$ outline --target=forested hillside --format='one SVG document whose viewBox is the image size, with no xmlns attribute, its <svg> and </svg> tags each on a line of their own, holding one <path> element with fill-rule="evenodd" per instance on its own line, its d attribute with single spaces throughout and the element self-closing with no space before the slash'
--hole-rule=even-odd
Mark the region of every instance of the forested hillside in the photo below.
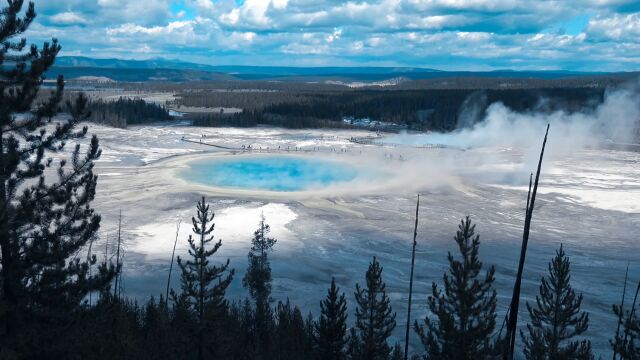
<svg viewBox="0 0 640 360">
<path fill-rule="evenodd" d="M 344 127 L 343 119 L 348 118 L 360 119 L 365 118 L 398 124 L 414 130 L 450 131 L 458 127 L 460 118 L 464 118 L 465 125 L 480 121 L 489 105 L 500 102 L 517 112 L 533 111 L 546 112 L 561 110 L 569 112 L 588 109 L 600 103 L 604 95 L 604 88 L 553 88 L 549 89 L 484 90 L 378 90 L 301 92 L 293 91 L 257 91 L 247 92 L 201 91 L 180 93 L 178 102 L 180 105 L 201 107 L 232 107 L 244 109 L 241 114 L 229 115 L 212 114 L 195 116 L 194 124 L 202 126 L 253 126 L 259 124 L 265 124 L 296 128 L 303 127 Z"/>
<path fill-rule="evenodd" d="M 88 106 L 90 113 L 88 120 L 97 123 L 121 128 L 125 128 L 129 125 L 133 125 L 171 120 L 172 118 L 165 107 L 150 103 L 145 102 L 144 100 L 138 99 L 119 98 L 117 101 L 108 101 L 98 100 L 90 102 Z"/>
</svg>

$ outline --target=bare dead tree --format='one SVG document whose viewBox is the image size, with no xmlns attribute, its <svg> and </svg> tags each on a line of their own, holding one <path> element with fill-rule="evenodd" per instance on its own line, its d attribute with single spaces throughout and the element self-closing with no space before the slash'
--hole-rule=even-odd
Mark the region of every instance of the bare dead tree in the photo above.
<svg viewBox="0 0 640 360">
<path fill-rule="evenodd" d="M 405 341 L 404 359 L 407 360 L 408 358 L 408 352 L 409 336 L 411 320 L 411 311 L 412 293 L 414 272 L 415 254 L 416 249 L 417 229 L 418 224 L 419 202 L 420 197 L 418 193 L 416 208 L 415 219 L 413 242 L 412 255 L 410 276 L 409 289 L 407 320 L 406 328 Z"/>
<path fill-rule="evenodd" d="M 634 318 L 637 302 L 638 297 L 640 290 L 640 280 L 636 289 L 636 290 L 629 316 L 628 321 L 631 322 Z M 625 329 L 624 337 L 623 342 L 623 348 L 625 348 L 629 339 L 630 332 L 631 330 L 631 326 L 626 326 Z M 622 308 L 621 311 L 622 313 Z"/>
<path fill-rule="evenodd" d="M 618 317 L 618 322 L 615 337 L 614 339 L 618 340 L 620 333 L 620 328 L 622 324 L 623 320 L 623 314 L 622 310 L 624 307 L 625 298 L 627 285 L 628 277 L 629 264 L 627 264 L 624 281 L 622 299 L 621 297 L 620 309 L 621 311 L 619 316 Z M 617 348 L 615 345 L 613 348 L 613 360 L 616 360 L 617 356 Z"/>
<path fill-rule="evenodd" d="M 107 232 L 106 237 L 105 247 L 104 258 L 104 263 L 106 264 L 108 261 L 108 251 L 109 239 L 109 235 Z"/>
<path fill-rule="evenodd" d="M 510 303 L 509 307 L 508 307 L 501 327 L 498 333 L 497 332 L 497 337 L 498 341 L 502 341 L 502 332 L 507 325 L 510 317 L 511 307 L 512 303 Z M 530 178 L 528 190 L 526 206 L 525 211 L 525 220 L 528 215 L 529 204 L 531 196 L 533 177 L 533 173 L 530 173 Z M 506 340 L 510 341 L 511 337 L 509 337 L 509 333 L 507 332 Z M 504 344 L 508 346 L 508 343 Z M 507 356 L 505 352 L 505 357 Z"/>
<path fill-rule="evenodd" d="M 174 261 L 175 251 L 178 239 L 181 222 L 181 220 L 179 220 L 177 224 L 176 233 L 173 249 L 172 254 L 169 271 L 166 290 L 165 301 L 168 301 L 169 292 L 171 276 L 173 263 Z"/>
<path fill-rule="evenodd" d="M 120 208 L 118 227 L 117 251 L 116 254 L 116 270 L 117 272 L 115 280 L 114 293 L 114 297 L 117 297 L 118 295 L 119 284 L 119 280 L 121 272 L 120 255 L 121 239 L 121 231 L 122 213 Z"/>
<path fill-rule="evenodd" d="M 95 241 L 95 237 L 92 237 L 89 243 L 87 255 L 87 259 L 88 267 L 89 278 L 91 278 L 91 271 L 93 263 L 91 262 L 92 258 L 91 254 L 93 242 Z M 89 292 L 89 306 L 93 305 L 92 304 L 92 292 Z"/>
<path fill-rule="evenodd" d="M 507 338 L 508 343 L 505 347 L 504 356 L 505 359 L 513 359 L 515 347 L 515 342 L 517 330 L 517 321 L 522 279 L 530 230 L 530 226 L 533 213 L 543 158 L 549 130 L 549 124 L 548 124 L 543 142 L 538 164 L 536 175 L 532 190 L 528 196 L 527 205 L 521 250 L 520 258 L 510 307 L 509 314 L 509 318 L 507 324 Z"/>
</svg>

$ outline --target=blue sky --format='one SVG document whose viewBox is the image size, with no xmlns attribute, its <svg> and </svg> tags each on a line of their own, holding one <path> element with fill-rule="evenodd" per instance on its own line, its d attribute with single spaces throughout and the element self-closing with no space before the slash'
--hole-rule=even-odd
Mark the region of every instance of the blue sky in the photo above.
<svg viewBox="0 0 640 360">
<path fill-rule="evenodd" d="M 160 57 L 209 64 L 300 66 L 410 66 L 454 70 L 482 70 L 505 69 L 525 70 L 640 71 L 640 1 L 618 0 L 364 0 L 360 1 L 310 0 L 34 0 L 38 17 L 27 35 L 30 41 L 41 42 L 56 36 L 63 46 L 63 54 L 105 58 L 142 59 Z"/>
</svg>

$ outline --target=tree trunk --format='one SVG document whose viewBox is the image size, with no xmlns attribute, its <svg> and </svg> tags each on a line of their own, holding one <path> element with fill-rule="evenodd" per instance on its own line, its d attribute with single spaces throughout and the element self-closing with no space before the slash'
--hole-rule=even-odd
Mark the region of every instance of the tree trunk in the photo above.
<svg viewBox="0 0 640 360">
<path fill-rule="evenodd" d="M 507 326 L 507 338 L 509 342 L 505 352 L 504 359 L 513 359 L 515 347 L 515 342 L 517 330 L 517 322 L 519 303 L 521 283 L 527 248 L 529 238 L 530 226 L 535 203 L 536 196 L 544 153 L 549 129 L 549 124 L 548 124 L 542 146 L 534 184 L 531 192 L 530 200 L 527 201 L 527 209 L 525 219 L 521 252 L 515 284 L 511 302 L 509 318 Z"/>
<path fill-rule="evenodd" d="M 416 209 L 413 242 L 411 265 L 410 275 L 409 290 L 408 305 L 407 318 L 405 340 L 404 359 L 407 360 L 408 358 L 408 351 L 409 337 L 411 320 L 411 313 L 412 293 L 414 272 L 415 254 L 416 247 L 417 229 L 418 223 L 419 201 L 420 198 L 418 193 Z"/>
<path fill-rule="evenodd" d="M 203 360 L 203 344 L 204 310 L 204 286 L 203 279 L 204 255 L 204 244 L 206 228 L 206 218 L 207 214 L 203 211 L 203 216 L 201 226 L 199 260 L 199 299 L 198 303 L 199 307 L 199 319 L 198 342 L 198 359 Z M 203 195 L 202 202 L 203 210 L 205 205 L 205 199 Z"/>
</svg>

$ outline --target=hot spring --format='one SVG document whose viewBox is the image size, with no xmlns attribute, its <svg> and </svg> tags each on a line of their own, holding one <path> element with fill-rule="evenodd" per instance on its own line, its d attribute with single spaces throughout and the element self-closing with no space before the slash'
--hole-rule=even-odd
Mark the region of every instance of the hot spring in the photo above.
<svg viewBox="0 0 640 360">
<path fill-rule="evenodd" d="M 375 172 L 345 162 L 295 156 L 242 156 L 220 157 L 194 161 L 188 164 L 186 169 L 181 173 L 182 177 L 194 182 L 217 187 L 223 187 L 240 189 L 288 192 L 319 189 L 356 180 L 357 179 L 376 178 Z"/>
</svg>

